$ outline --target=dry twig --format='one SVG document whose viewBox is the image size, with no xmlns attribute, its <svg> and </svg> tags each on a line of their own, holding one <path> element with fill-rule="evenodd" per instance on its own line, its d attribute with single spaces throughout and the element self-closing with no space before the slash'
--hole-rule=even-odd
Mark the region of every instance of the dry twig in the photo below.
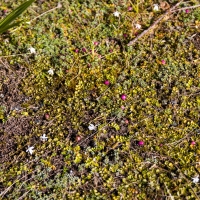
<svg viewBox="0 0 200 200">
<path fill-rule="evenodd" d="M 200 4 L 198 4 L 198 5 L 186 7 L 182 8 L 172 11 L 173 12 L 175 12 L 189 9 L 193 9 L 199 7 L 200 7 Z"/>
<path fill-rule="evenodd" d="M 179 2 L 167 11 L 157 20 L 146 30 L 144 31 L 134 39 L 128 43 L 128 46 L 131 46 L 137 41 L 149 32 L 150 32 L 150 30 L 154 28 L 160 21 L 168 15 L 175 10 L 175 8 L 181 4 L 183 2 L 181 1 Z"/>
</svg>

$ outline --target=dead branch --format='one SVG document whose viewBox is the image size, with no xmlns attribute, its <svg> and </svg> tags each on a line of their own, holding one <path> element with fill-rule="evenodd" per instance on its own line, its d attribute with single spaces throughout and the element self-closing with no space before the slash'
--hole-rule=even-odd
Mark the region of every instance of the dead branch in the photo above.
<svg viewBox="0 0 200 200">
<path fill-rule="evenodd" d="M 174 11 L 176 7 L 177 7 L 183 2 L 181 1 L 179 2 L 167 11 L 157 20 L 146 30 L 144 31 L 140 34 L 134 39 L 128 43 L 128 46 L 131 46 L 141 38 L 149 32 L 150 32 L 150 30 L 154 28 L 161 20 Z"/>
</svg>

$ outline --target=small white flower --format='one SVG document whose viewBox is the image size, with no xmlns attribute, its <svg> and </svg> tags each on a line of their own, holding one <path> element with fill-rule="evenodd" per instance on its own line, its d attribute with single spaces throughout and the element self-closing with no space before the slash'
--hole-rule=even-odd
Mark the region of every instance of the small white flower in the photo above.
<svg viewBox="0 0 200 200">
<path fill-rule="evenodd" d="M 44 135 L 40 136 L 40 139 L 44 142 L 49 138 L 45 135 L 47 134 L 42 134 Z"/>
<path fill-rule="evenodd" d="M 119 17 L 120 13 L 121 12 L 116 11 L 112 14 L 116 17 Z"/>
<path fill-rule="evenodd" d="M 9 43 L 9 41 L 10 40 L 6 39 L 5 38 L 4 43 Z"/>
<path fill-rule="evenodd" d="M 193 180 L 192 179 L 193 183 L 198 183 L 199 181 L 199 176 L 197 175 L 196 177 L 192 178 Z"/>
<path fill-rule="evenodd" d="M 136 29 L 141 29 L 141 25 L 139 24 L 135 24 Z"/>
<path fill-rule="evenodd" d="M 30 53 L 35 54 L 36 52 L 35 48 L 31 47 L 27 50 L 30 50 Z"/>
<path fill-rule="evenodd" d="M 88 127 L 89 130 L 96 130 L 96 126 L 92 124 L 91 123 Z"/>
<path fill-rule="evenodd" d="M 27 21 L 26 24 L 31 24 L 31 22 L 29 21 Z"/>
<path fill-rule="evenodd" d="M 158 4 L 154 4 L 153 10 L 156 11 L 160 10 L 159 9 L 159 5 Z"/>
<path fill-rule="evenodd" d="M 48 70 L 48 74 L 53 75 L 54 75 L 54 73 L 53 69 L 49 69 L 51 70 Z"/>
<path fill-rule="evenodd" d="M 62 6 L 63 5 L 59 2 L 58 1 L 57 8 L 61 8 Z"/>
<path fill-rule="evenodd" d="M 32 155 L 33 151 L 34 152 L 33 148 L 34 149 L 33 145 L 32 147 L 28 146 L 28 149 L 25 151 L 28 152 Z"/>
</svg>

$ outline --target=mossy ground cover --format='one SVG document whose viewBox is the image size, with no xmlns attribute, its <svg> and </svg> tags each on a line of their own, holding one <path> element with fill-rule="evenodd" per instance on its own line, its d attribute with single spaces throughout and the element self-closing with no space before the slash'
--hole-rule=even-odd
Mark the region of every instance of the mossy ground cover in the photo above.
<svg viewBox="0 0 200 200">
<path fill-rule="evenodd" d="M 200 199 L 200 190 L 198 177 L 200 172 L 200 80 L 200 8 L 187 8 L 198 4 L 198 0 L 184 1 L 173 11 L 167 14 L 164 19 L 129 47 L 128 43 L 145 31 L 178 1 L 161 1 L 145 0 L 131 1 L 127 0 L 105 1 L 85 0 L 61 1 L 53 0 L 49 1 L 37 0 L 21 18 L 26 21 L 19 27 L 1 35 L 0 62 L 0 199 L 7 199 L 116 199 Z M 0 16 L 4 16 L 18 6 L 23 1 L 10 2 L 4 0 L 0 2 Z M 159 8 L 156 12 L 154 4 L 158 4 Z"/>
</svg>

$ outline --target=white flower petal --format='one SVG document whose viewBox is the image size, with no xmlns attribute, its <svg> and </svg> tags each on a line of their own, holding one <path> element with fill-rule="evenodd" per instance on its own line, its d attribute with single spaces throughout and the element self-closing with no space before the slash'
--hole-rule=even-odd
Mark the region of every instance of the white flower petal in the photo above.
<svg viewBox="0 0 200 200">
<path fill-rule="evenodd" d="M 59 2 L 58 1 L 57 8 L 61 8 L 62 6 L 63 5 Z"/>
<path fill-rule="evenodd" d="M 195 183 L 198 183 L 199 181 L 199 176 L 197 176 L 191 179 L 194 179 L 192 180 L 194 184 Z"/>
<path fill-rule="evenodd" d="M 30 53 L 35 54 L 36 52 L 35 48 L 31 47 L 27 50 L 30 50 Z"/>
<path fill-rule="evenodd" d="M 120 12 L 116 11 L 112 14 L 116 17 L 119 17 L 120 16 Z"/>
<path fill-rule="evenodd" d="M 159 5 L 158 4 L 154 4 L 153 10 L 156 11 L 160 10 L 159 9 Z"/>
<path fill-rule="evenodd" d="M 28 146 L 28 149 L 25 151 L 28 152 L 32 155 L 33 151 L 34 152 L 33 148 L 34 149 L 33 145 L 32 147 Z"/>
<path fill-rule="evenodd" d="M 42 134 L 44 135 L 40 136 L 40 138 L 43 142 L 47 140 L 49 138 L 45 135 L 47 134 Z"/>
<path fill-rule="evenodd" d="M 91 123 L 88 127 L 89 130 L 96 130 L 96 126 L 92 124 Z"/>
<path fill-rule="evenodd" d="M 137 29 L 141 29 L 141 25 L 139 24 L 135 24 L 135 26 Z"/>
<path fill-rule="evenodd" d="M 48 70 L 48 74 L 53 75 L 54 75 L 54 73 L 53 69 L 49 69 L 51 70 Z"/>
</svg>

